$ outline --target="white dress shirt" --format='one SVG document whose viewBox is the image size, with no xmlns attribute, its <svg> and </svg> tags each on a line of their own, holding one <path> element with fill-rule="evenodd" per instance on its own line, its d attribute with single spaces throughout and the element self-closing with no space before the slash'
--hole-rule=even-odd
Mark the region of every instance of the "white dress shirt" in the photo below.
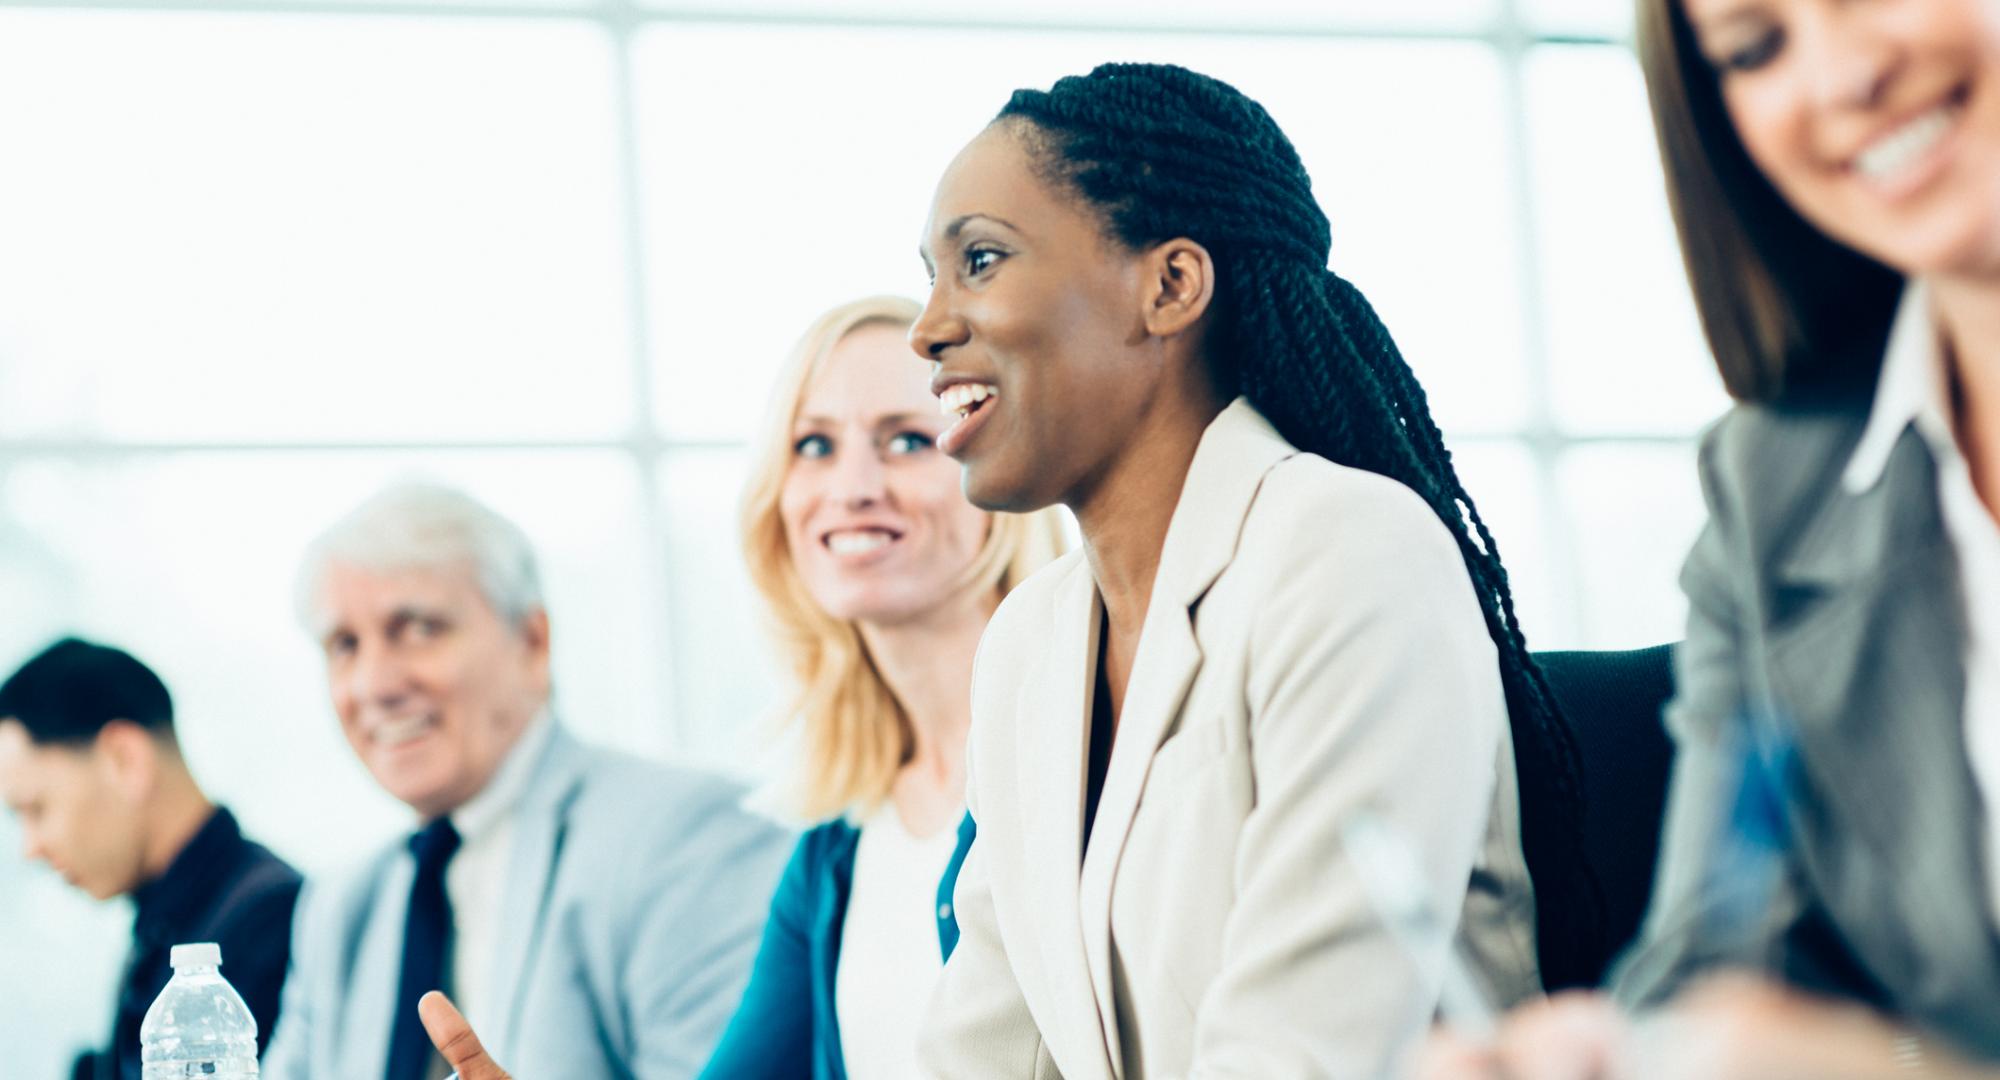
<svg viewBox="0 0 2000 1080">
<path fill-rule="evenodd" d="M 1959 564 L 1961 600 L 1967 633 L 1963 648 L 1965 737 L 1972 772 L 1986 812 L 1984 831 L 1989 909 L 2000 917 L 2000 801 L 2000 530 L 1973 485 L 1969 464 L 1955 440 L 1948 366 L 1925 286 L 1913 281 L 1906 290 L 1891 332 L 1867 426 L 1842 479 L 1848 491 L 1858 494 L 1874 486 L 1883 474 L 1894 447 L 1906 429 L 1914 427 L 1934 458 L 1943 526 Z"/>
<path fill-rule="evenodd" d="M 453 918 L 451 966 L 453 1001 L 476 1030 L 496 1019 L 487 1012 L 496 1007 L 490 983 L 493 960 L 496 954 L 514 831 L 514 813 L 554 728 L 546 710 L 530 724 L 484 789 L 448 816 L 462 841 L 446 870 L 445 883 Z"/>
<path fill-rule="evenodd" d="M 854 1080 L 903 1080 L 917 1077 L 916 1049 L 919 1027 L 943 964 L 938 929 L 937 897 L 940 882 L 957 847 L 959 815 L 929 838 L 912 836 L 892 802 L 886 801 L 861 827 L 836 966 L 835 1009 L 846 1074 Z"/>
</svg>

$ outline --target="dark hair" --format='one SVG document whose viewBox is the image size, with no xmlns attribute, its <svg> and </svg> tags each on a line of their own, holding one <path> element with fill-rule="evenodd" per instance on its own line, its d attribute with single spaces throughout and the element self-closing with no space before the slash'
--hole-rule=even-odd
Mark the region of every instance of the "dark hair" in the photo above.
<svg viewBox="0 0 2000 1080">
<path fill-rule="evenodd" d="M 1418 382 L 1369 303 L 1354 286 L 1327 269 L 1331 230 L 1296 151 L 1262 106 L 1220 81 L 1169 65 L 1106 64 L 1086 76 L 1062 78 L 1049 91 L 1017 90 L 996 121 L 1031 124 L 1023 133 L 1039 168 L 1101 212 L 1109 235 L 1133 250 L 1181 236 L 1204 245 L 1216 265 L 1217 283 L 1206 344 L 1214 380 L 1228 391 L 1245 394 L 1291 444 L 1334 461 L 1395 479 L 1425 499 L 1457 540 L 1498 655 L 1519 772 L 1525 855 L 1538 895 L 1544 983 L 1552 987 L 1592 982 L 1601 956 L 1601 899 L 1582 854 L 1582 783 L 1574 737 L 1525 645 L 1496 544 L 1460 483 Z"/>
<path fill-rule="evenodd" d="M 168 689 L 152 670 L 123 650 L 65 637 L 28 661 L 0 686 L 0 718 L 19 721 L 36 744 L 88 745 L 113 720 L 126 720 L 170 741 L 173 735 L 173 709 Z"/>
<path fill-rule="evenodd" d="M 1680 0 L 1640 0 L 1635 42 L 1648 88 L 1667 188 L 1686 269 L 1704 331 L 1728 392 L 1742 401 L 1767 402 L 1864 380 L 1872 386 L 1903 282 L 1897 273 L 1827 236 L 1796 213 L 1751 160 L 1726 111 L 1717 74 L 1701 53 Z"/>
</svg>

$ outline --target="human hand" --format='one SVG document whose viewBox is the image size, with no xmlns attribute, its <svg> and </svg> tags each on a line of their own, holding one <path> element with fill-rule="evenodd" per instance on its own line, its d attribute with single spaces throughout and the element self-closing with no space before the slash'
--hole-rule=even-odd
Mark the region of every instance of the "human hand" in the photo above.
<svg viewBox="0 0 2000 1080">
<path fill-rule="evenodd" d="M 1408 1074 L 1411 1080 L 1609 1080 L 1626 1075 L 1618 1066 L 1630 1031 L 1628 1023 L 1606 996 L 1591 993 L 1566 993 L 1516 1009 L 1506 1017 L 1491 1044 L 1479 1044 L 1441 1027 L 1429 1037 Z"/>
<path fill-rule="evenodd" d="M 1991 1073 L 1960 1061 L 1938 1045 L 1922 1040 L 1874 1011 L 1855 1004 L 1812 996 L 1753 976 L 1732 973 L 1702 981 L 1660 1013 L 1636 1022 L 1630 1046 L 1631 1075 L 1649 1080 L 1887 1080 L 1922 1077 L 1962 1080 L 1990 1077 Z"/>
<path fill-rule="evenodd" d="M 1963 1062 L 1864 1007 L 1815 997 L 1748 975 L 1723 975 L 1706 980 L 1659 1012 L 1628 1020 L 1601 995 L 1567 994 L 1510 1013 L 1491 1045 L 1480 1045 L 1442 1028 L 1431 1036 L 1409 1074 L 1412 1080 L 1899 1080 L 1926 1076 L 1935 1080 L 1994 1080 L 1995 1073 Z"/>
<path fill-rule="evenodd" d="M 418 1005 L 420 1018 L 432 1042 L 455 1071 L 460 1080 L 511 1080 L 509 1074 L 491 1059 L 464 1018 L 445 995 L 432 990 L 421 998 Z"/>
</svg>

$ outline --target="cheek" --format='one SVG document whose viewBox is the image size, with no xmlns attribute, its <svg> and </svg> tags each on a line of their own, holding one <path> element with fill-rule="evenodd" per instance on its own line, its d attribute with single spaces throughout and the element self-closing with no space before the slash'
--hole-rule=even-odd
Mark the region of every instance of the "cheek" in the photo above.
<svg viewBox="0 0 2000 1080">
<path fill-rule="evenodd" d="M 955 569 L 974 558 L 984 543 L 991 516 L 970 503 L 963 494 L 960 470 L 947 459 L 943 459 L 953 467 L 946 469 L 926 468 L 919 487 L 915 485 L 903 504 L 909 507 L 920 498 L 924 516 L 930 524 L 938 546 L 950 555 Z"/>
<path fill-rule="evenodd" d="M 1800 182 L 1809 180 L 1813 170 L 1802 128 L 1790 99 L 1792 94 L 1780 80 L 1783 76 L 1773 76 L 1770 83 L 1725 92 L 1725 105 L 1738 136 L 1753 164 L 1768 178 L 1784 197 L 1795 203 L 1811 191 L 1799 191 Z"/>
<path fill-rule="evenodd" d="M 359 703 L 358 698 L 351 688 L 349 674 L 339 668 L 329 667 L 327 674 L 332 708 L 344 728 L 350 728 L 358 722 Z"/>
<path fill-rule="evenodd" d="M 800 550 L 800 538 L 806 534 L 810 513 L 818 501 L 816 480 L 800 470 L 795 469 L 788 474 L 781 489 L 778 504 L 778 512 L 785 540 L 792 551 Z"/>
</svg>

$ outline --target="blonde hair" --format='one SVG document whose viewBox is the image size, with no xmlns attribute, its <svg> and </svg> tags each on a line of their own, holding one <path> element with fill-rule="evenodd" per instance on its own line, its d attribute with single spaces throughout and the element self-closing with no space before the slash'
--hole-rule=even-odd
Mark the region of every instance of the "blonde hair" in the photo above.
<svg viewBox="0 0 2000 1080">
<path fill-rule="evenodd" d="M 792 561 L 780 512 L 780 495 L 793 458 L 792 432 L 803 397 L 835 346 L 856 330 L 875 325 L 909 327 L 922 311 L 917 303 L 900 297 L 876 296 L 845 303 L 821 315 L 802 335 L 776 380 L 764 428 L 752 448 L 753 460 L 741 507 L 742 541 L 750 578 L 764 598 L 779 647 L 789 661 L 798 687 L 787 713 L 802 725 L 801 769 L 793 809 L 814 819 L 875 806 L 888 796 L 898 771 L 914 752 L 914 732 L 904 708 L 878 670 L 854 622 L 829 616 L 809 594 Z M 994 513 L 985 543 L 963 577 L 963 587 L 994 589 L 1001 596 L 1063 550 L 1063 532 L 1054 510 L 1024 515 Z"/>
</svg>

